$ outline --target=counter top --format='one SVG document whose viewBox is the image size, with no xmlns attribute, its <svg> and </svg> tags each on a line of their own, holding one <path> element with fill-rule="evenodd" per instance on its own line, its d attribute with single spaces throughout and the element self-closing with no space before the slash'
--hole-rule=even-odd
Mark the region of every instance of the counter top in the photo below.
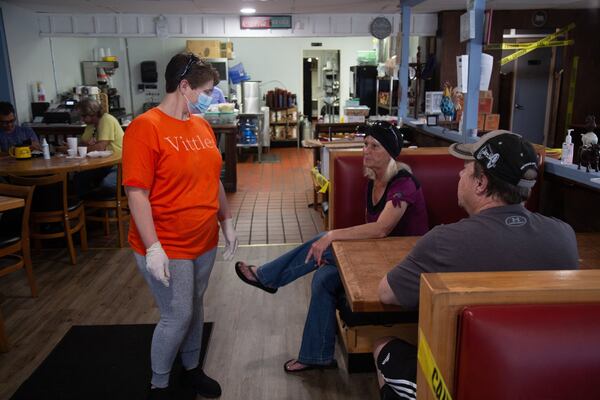
<svg viewBox="0 0 600 400">
<path fill-rule="evenodd" d="M 600 172 L 591 171 L 586 173 L 584 167 L 578 170 L 576 165 L 567 165 L 561 164 L 560 160 L 546 157 L 545 164 L 545 172 L 570 180 L 595 189 L 600 191 Z"/>
<path fill-rule="evenodd" d="M 403 123 L 411 127 L 421 130 L 434 136 L 454 142 L 463 142 L 463 136 L 459 131 L 451 130 L 441 126 L 428 126 L 425 124 L 418 123 L 416 119 L 408 117 L 403 119 Z M 474 137 L 468 137 L 467 140 L 470 143 L 476 142 L 478 138 Z"/>
<path fill-rule="evenodd" d="M 561 177 L 594 189 L 600 190 L 600 173 L 592 172 L 586 173 L 583 167 L 579 171 L 576 165 L 563 165 L 557 160 L 546 156 L 544 172 Z M 414 118 L 407 118 L 402 121 L 410 127 L 421 130 L 434 136 L 453 142 L 463 142 L 463 136 L 459 132 L 439 126 L 428 126 L 425 124 L 419 124 Z M 478 138 L 469 137 L 467 142 L 472 143 L 478 140 Z M 595 182 L 590 180 L 595 178 Z"/>
</svg>

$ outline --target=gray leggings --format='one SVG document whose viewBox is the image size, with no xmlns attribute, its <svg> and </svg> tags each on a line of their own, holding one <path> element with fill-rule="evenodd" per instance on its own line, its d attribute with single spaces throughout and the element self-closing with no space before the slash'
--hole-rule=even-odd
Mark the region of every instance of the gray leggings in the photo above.
<svg viewBox="0 0 600 400">
<path fill-rule="evenodd" d="M 160 319 L 154 331 L 151 348 L 152 385 L 160 388 L 168 386 L 170 372 L 178 350 L 181 354 L 182 364 L 186 370 L 192 369 L 198 366 L 201 344 L 202 330 L 204 321 L 203 310 L 203 296 L 206 289 L 213 266 L 217 250 L 216 246 L 193 260 L 176 259 L 170 260 L 169 268 L 171 277 L 169 287 L 165 287 L 161 282 L 154 279 L 146 269 L 144 257 L 134 252 L 137 265 L 149 286 L 153 294 L 160 311 Z"/>
</svg>

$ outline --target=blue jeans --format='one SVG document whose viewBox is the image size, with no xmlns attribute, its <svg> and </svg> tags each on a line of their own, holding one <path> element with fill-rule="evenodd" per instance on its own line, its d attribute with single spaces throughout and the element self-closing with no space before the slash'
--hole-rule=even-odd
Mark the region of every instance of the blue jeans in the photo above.
<svg viewBox="0 0 600 400">
<path fill-rule="evenodd" d="M 312 282 L 312 290 L 309 308 L 304 328 L 302 341 L 298 361 L 304 364 L 313 364 L 326 365 L 333 361 L 335 346 L 336 324 L 335 314 L 337 299 L 342 289 L 342 285 L 331 247 L 323 253 L 324 265 L 318 268 L 313 258 L 306 264 L 305 260 L 312 244 L 324 235 L 320 234 L 309 241 L 258 268 L 257 277 L 262 284 L 270 287 L 277 288 L 292 282 L 298 278 L 316 270 Z"/>
</svg>

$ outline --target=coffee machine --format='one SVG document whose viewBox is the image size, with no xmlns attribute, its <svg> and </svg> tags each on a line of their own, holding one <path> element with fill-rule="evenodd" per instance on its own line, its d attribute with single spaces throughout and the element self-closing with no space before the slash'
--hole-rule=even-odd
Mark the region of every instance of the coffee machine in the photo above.
<svg viewBox="0 0 600 400">
<path fill-rule="evenodd" d="M 82 61 L 83 84 L 89 86 L 97 86 L 102 94 L 103 92 L 108 98 L 108 112 L 118 119 L 124 117 L 126 114 L 125 108 L 121 107 L 120 100 L 120 96 L 117 88 L 112 87 L 111 78 L 119 67 L 118 61 Z"/>
</svg>

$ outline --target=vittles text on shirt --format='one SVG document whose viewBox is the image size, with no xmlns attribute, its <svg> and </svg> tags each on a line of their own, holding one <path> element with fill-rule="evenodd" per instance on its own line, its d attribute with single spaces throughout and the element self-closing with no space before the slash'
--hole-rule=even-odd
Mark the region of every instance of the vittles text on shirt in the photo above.
<svg viewBox="0 0 600 400">
<path fill-rule="evenodd" d="M 173 136 L 165 137 L 165 140 L 177 151 L 183 150 L 188 151 L 198 151 L 212 148 L 216 148 L 214 141 L 210 138 L 206 138 L 202 139 L 198 134 L 196 137 L 189 138 L 185 138 L 181 136 Z"/>
</svg>

